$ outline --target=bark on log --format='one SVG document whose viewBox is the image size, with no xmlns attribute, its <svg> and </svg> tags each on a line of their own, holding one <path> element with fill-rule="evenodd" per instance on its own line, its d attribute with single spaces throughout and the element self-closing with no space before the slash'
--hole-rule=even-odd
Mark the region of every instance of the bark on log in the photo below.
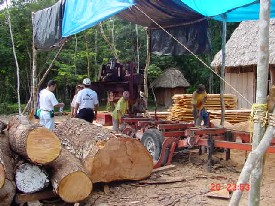
<svg viewBox="0 0 275 206">
<path fill-rule="evenodd" d="M 14 196 L 16 191 L 16 187 L 14 181 L 14 163 L 10 149 L 9 144 L 8 135 L 4 133 L 5 134 L 0 134 L 0 151 L 1 155 L 0 164 L 0 180 L 1 184 L 0 191 L 0 206 L 4 206 L 11 205 Z"/>
<path fill-rule="evenodd" d="M 60 156 L 55 160 L 48 165 L 53 168 L 53 173 L 51 176 L 52 185 L 55 191 L 65 202 L 72 203 L 78 202 L 83 200 L 89 196 L 92 190 L 92 183 L 79 159 L 78 159 L 72 154 L 63 147 Z"/>
<path fill-rule="evenodd" d="M 3 130 L 7 128 L 7 124 L 3 122 L 0 120 L 0 133 L 3 134 Z"/>
<path fill-rule="evenodd" d="M 24 164 L 19 165 L 17 169 L 16 170 L 15 180 L 17 188 L 21 191 L 25 193 L 33 193 L 41 190 L 49 186 L 49 176 L 45 170 L 38 166 L 33 164 L 28 163 L 24 163 Z"/>
<path fill-rule="evenodd" d="M 29 160 L 34 163 L 42 164 L 46 164 L 53 161 L 59 156 L 61 149 L 61 142 L 55 134 L 49 130 L 37 124 L 31 123 L 27 116 L 15 116 L 9 121 L 8 125 L 8 129 L 11 148 L 16 152 Z"/>
<path fill-rule="evenodd" d="M 91 124 L 83 120 L 72 118 L 59 124 L 54 132 L 61 140 L 62 144 L 66 148 L 77 157 L 82 160 L 88 172 L 92 182 L 108 182 L 120 180 L 138 180 L 143 179 L 149 176 L 153 169 L 153 161 L 151 156 L 143 145 L 138 140 L 130 138 L 116 138 L 111 130 Z"/>
</svg>

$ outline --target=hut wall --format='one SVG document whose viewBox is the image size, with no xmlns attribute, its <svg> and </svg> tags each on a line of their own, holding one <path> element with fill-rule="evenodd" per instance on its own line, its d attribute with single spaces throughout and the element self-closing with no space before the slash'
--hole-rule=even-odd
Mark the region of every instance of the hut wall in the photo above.
<svg viewBox="0 0 275 206">
<path fill-rule="evenodd" d="M 225 80 L 231 85 L 238 91 L 248 100 L 252 103 L 255 102 L 256 94 L 256 83 L 255 76 L 254 72 L 248 72 L 244 73 L 225 73 Z M 229 93 L 234 94 L 237 96 L 238 102 L 238 109 L 242 109 L 245 108 L 250 110 L 251 106 L 248 102 L 232 89 L 229 85 L 225 84 L 225 93 Z"/>
<path fill-rule="evenodd" d="M 172 97 L 176 94 L 181 94 L 186 93 L 186 89 L 182 87 L 177 87 L 175 88 L 157 88 L 155 91 L 156 98 L 157 100 L 157 104 L 161 106 L 166 106 L 164 107 L 169 108 L 173 103 Z"/>
</svg>

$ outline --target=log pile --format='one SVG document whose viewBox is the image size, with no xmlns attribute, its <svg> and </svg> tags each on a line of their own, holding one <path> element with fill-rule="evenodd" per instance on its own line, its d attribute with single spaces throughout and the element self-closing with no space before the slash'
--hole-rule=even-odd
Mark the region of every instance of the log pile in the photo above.
<svg viewBox="0 0 275 206">
<path fill-rule="evenodd" d="M 3 133 L 4 134 L 0 134 L 0 205 L 11 205 L 12 202 L 15 195 L 16 189 L 15 183 L 14 180 L 14 171 L 15 165 L 13 155 L 11 151 L 9 146 L 9 142 L 7 134 Z"/>
<path fill-rule="evenodd" d="M 7 131 L 5 131 L 0 140 L 0 205 L 11 205 L 16 194 L 16 201 L 20 199 L 16 193 L 16 188 L 25 195 L 29 194 L 30 199 L 33 200 L 35 193 L 40 193 L 44 191 L 52 197 L 54 193 L 49 193 L 49 189 L 52 191 L 64 201 L 70 203 L 76 203 L 81 201 L 88 197 L 91 193 L 93 188 L 93 183 L 100 182 L 108 182 L 120 180 L 138 180 L 143 179 L 149 176 L 153 169 L 153 161 L 151 156 L 143 145 L 137 140 L 125 136 L 120 138 L 110 130 L 89 123 L 83 120 L 72 118 L 58 124 L 52 132 L 32 122 L 26 116 L 13 116 L 7 124 Z M 24 196 L 24 199 L 29 199 Z"/>
<path fill-rule="evenodd" d="M 153 162 L 152 157 L 145 148 L 138 140 L 129 138 L 118 138 L 109 130 L 89 123 L 80 119 L 72 118 L 58 125 L 54 132 L 61 140 L 63 146 L 74 155 L 82 161 L 93 183 L 100 182 L 108 182 L 122 180 L 138 180 L 143 179 L 149 176 L 153 168 Z"/>
<path fill-rule="evenodd" d="M 170 120 L 174 120 L 188 122 L 192 122 L 193 120 L 192 107 L 191 100 L 192 102 L 192 94 L 178 94 L 173 96 L 173 101 L 174 103 L 170 109 L 169 109 L 171 113 L 170 114 L 167 119 Z M 236 123 L 249 120 L 248 119 L 250 114 L 250 110 L 236 110 L 237 106 L 237 99 L 235 95 L 229 94 L 224 94 L 225 109 L 225 120 L 233 124 Z M 207 101 L 205 105 L 205 108 L 211 113 L 210 115 L 210 119 L 220 119 L 221 108 L 220 103 L 220 94 L 208 94 L 207 97 Z"/>
</svg>

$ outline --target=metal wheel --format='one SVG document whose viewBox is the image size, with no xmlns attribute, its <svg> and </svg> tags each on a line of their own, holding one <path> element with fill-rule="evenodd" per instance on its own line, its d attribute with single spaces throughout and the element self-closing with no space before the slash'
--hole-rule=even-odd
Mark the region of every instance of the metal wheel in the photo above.
<svg viewBox="0 0 275 206">
<path fill-rule="evenodd" d="M 141 139 L 142 144 L 143 144 L 150 154 L 152 155 L 153 159 L 157 161 L 159 158 L 161 152 L 162 146 L 163 140 L 164 142 L 164 138 L 162 135 L 159 130 L 155 129 L 149 129 L 145 131 Z"/>
</svg>

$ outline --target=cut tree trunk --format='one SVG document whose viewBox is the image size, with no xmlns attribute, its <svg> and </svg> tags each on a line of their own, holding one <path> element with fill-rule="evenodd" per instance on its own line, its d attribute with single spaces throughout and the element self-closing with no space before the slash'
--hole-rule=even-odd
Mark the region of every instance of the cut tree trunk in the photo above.
<svg viewBox="0 0 275 206">
<path fill-rule="evenodd" d="M 89 196 L 92 190 L 92 183 L 79 159 L 78 159 L 63 147 L 60 156 L 55 160 L 48 165 L 53 168 L 53 173 L 51 176 L 52 185 L 56 193 L 66 202 L 71 203 L 75 203 L 83 200 Z"/>
<path fill-rule="evenodd" d="M 84 159 L 85 166 L 88 171 L 93 182 L 108 182 L 120 180 L 139 180 L 147 178 L 151 173 L 153 169 L 153 165 L 152 156 L 148 152 L 144 146 L 138 140 L 130 138 L 113 138 L 108 140 L 102 149 L 98 150 L 95 155 L 90 155 Z"/>
<path fill-rule="evenodd" d="M 27 163 L 23 163 L 25 164 L 21 164 L 16 170 L 16 174 L 15 176 L 16 184 L 17 188 L 22 192 L 27 193 L 33 193 L 41 190 L 49 186 L 49 176 L 45 170 L 38 166 L 33 164 Z"/>
<path fill-rule="evenodd" d="M 113 134 L 111 130 L 91 124 L 81 119 L 72 118 L 59 124 L 54 132 L 60 139 L 64 147 L 78 158 L 82 160 L 91 178 L 92 182 L 108 182 L 120 180 L 138 180 L 146 178 L 151 174 L 153 167 L 153 161 L 151 156 L 143 145 L 138 140 L 130 138 L 118 138 Z"/>
<path fill-rule="evenodd" d="M 8 135 L 4 133 L 5 134 L 0 134 L 0 185 L 0 206 L 12 205 L 11 204 L 16 191 L 16 187 L 14 181 L 14 163 L 10 149 L 9 144 Z"/>
<path fill-rule="evenodd" d="M 8 125 L 8 129 L 11 148 L 16 152 L 29 160 L 34 163 L 42 164 L 46 164 L 53 161 L 59 156 L 61 149 L 61 145 L 60 141 L 56 135 L 48 129 L 41 126 L 37 124 L 31 123 L 27 116 L 15 116 L 9 121 Z"/>
</svg>

